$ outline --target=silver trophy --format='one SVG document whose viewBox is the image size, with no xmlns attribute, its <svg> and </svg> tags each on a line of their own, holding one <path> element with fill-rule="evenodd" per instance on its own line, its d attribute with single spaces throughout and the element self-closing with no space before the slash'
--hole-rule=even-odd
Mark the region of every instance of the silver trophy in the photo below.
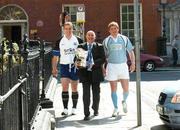
<svg viewBox="0 0 180 130">
<path fill-rule="evenodd" d="M 87 60 L 86 62 L 87 59 L 88 51 L 85 50 L 81 48 L 77 48 L 76 53 L 75 51 L 76 59 L 75 64 L 77 68 L 86 68 L 87 64 Z"/>
</svg>

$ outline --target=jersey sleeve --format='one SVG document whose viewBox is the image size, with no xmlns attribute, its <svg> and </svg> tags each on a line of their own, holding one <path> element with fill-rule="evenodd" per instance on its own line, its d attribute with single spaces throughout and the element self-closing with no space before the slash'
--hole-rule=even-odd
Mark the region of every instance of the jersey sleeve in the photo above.
<svg viewBox="0 0 180 130">
<path fill-rule="evenodd" d="M 52 54 L 54 56 L 60 56 L 60 48 L 59 47 L 60 39 L 56 41 L 53 47 Z"/>
<path fill-rule="evenodd" d="M 134 48 L 130 40 L 129 39 L 128 37 L 127 39 L 127 43 L 126 47 L 128 52 L 132 51 Z"/>
<path fill-rule="evenodd" d="M 104 49 L 105 55 L 107 58 L 108 56 L 108 49 L 107 45 L 109 40 L 109 37 L 108 37 L 104 39 L 102 44 Z"/>
</svg>

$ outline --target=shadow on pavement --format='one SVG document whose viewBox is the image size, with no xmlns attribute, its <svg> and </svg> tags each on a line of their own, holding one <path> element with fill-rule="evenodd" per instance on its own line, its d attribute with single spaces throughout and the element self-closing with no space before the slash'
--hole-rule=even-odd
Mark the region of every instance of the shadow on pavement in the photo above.
<svg viewBox="0 0 180 130">
<path fill-rule="evenodd" d="M 175 129 L 171 128 L 166 125 L 159 125 L 151 127 L 151 129 L 149 130 L 178 130 L 180 129 Z"/>
<path fill-rule="evenodd" d="M 74 126 L 72 127 L 80 128 L 90 126 L 105 125 L 111 124 L 118 123 L 121 118 L 122 120 L 122 116 L 124 115 L 119 115 L 119 116 L 115 118 L 109 117 L 95 119 L 97 118 L 93 116 L 91 116 L 91 120 L 87 121 L 82 120 L 84 119 L 80 120 L 66 120 L 65 121 L 66 117 L 62 117 L 56 118 L 56 128 L 61 128 L 70 127 Z"/>
<path fill-rule="evenodd" d="M 127 130 L 133 130 L 139 128 L 139 126 L 135 126 L 129 129 Z"/>
</svg>

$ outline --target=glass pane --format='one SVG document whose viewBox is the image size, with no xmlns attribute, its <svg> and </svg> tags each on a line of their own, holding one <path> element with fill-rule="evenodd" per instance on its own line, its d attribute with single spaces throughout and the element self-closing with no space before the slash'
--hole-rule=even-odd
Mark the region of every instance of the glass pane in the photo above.
<svg viewBox="0 0 180 130">
<path fill-rule="evenodd" d="M 127 13 L 127 6 L 122 6 L 122 13 Z"/>
<path fill-rule="evenodd" d="M 67 7 L 64 7 L 64 12 L 68 12 L 69 14 L 69 7 L 65 6 Z"/>
<path fill-rule="evenodd" d="M 170 42 L 170 19 L 165 19 L 166 26 L 165 31 L 166 29 L 166 33 L 167 41 Z"/>
<path fill-rule="evenodd" d="M 122 30 L 122 34 L 126 36 L 128 36 L 128 31 L 126 30 Z"/>
<path fill-rule="evenodd" d="M 135 45 L 135 41 L 134 37 L 129 37 L 130 42 L 131 40 L 132 45 Z"/>
<path fill-rule="evenodd" d="M 129 22 L 129 29 L 134 29 L 134 22 Z"/>
<path fill-rule="evenodd" d="M 72 14 L 76 14 L 77 10 L 77 7 L 76 6 L 72 6 L 70 9 L 70 13 Z"/>
<path fill-rule="evenodd" d="M 134 21 L 134 14 L 129 14 L 129 21 Z"/>
<path fill-rule="evenodd" d="M 76 22 L 76 15 L 71 15 L 71 20 L 72 22 Z"/>
<path fill-rule="evenodd" d="M 9 6 L 2 8 L 0 11 L 0 20 L 27 20 L 26 14 L 25 14 L 23 10 L 15 6 Z"/>
<path fill-rule="evenodd" d="M 122 22 L 122 29 L 128 29 L 127 22 Z"/>
<path fill-rule="evenodd" d="M 134 12 L 133 5 L 129 5 L 128 7 L 128 11 L 129 13 L 133 13 Z"/>
<path fill-rule="evenodd" d="M 79 23 L 75 25 L 76 27 L 76 35 L 82 37 L 83 37 L 84 28 L 84 24 L 83 23 Z"/>
<path fill-rule="evenodd" d="M 127 15 L 128 14 L 122 14 L 122 21 L 127 21 L 128 20 Z"/>
<path fill-rule="evenodd" d="M 129 33 L 129 37 L 134 37 L 134 30 L 130 30 Z"/>
</svg>

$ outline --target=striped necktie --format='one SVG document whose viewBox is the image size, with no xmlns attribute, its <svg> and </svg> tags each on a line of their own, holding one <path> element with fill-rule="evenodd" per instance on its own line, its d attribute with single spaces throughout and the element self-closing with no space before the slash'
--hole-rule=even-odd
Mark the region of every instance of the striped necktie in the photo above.
<svg viewBox="0 0 180 130">
<path fill-rule="evenodd" d="M 90 43 L 88 46 L 88 50 L 87 63 L 88 70 L 91 71 L 92 59 L 92 45 Z"/>
</svg>

